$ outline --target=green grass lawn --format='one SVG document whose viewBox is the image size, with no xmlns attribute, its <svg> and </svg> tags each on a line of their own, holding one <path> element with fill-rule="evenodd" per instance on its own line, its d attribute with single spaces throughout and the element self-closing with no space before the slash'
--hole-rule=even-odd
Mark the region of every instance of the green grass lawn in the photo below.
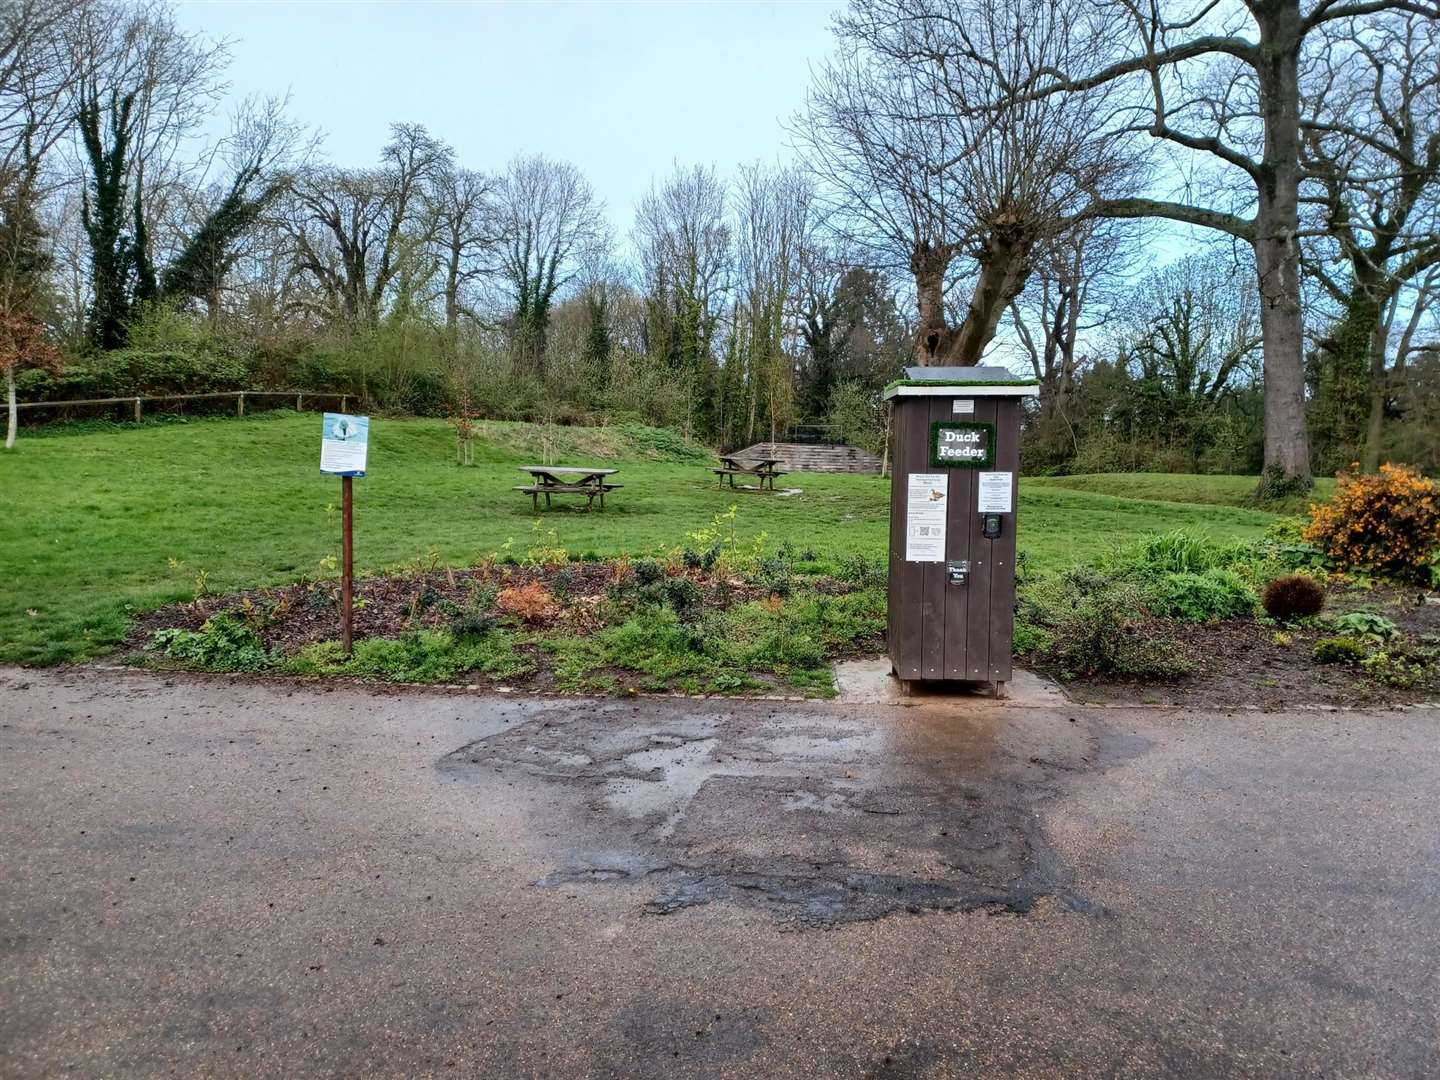
<svg viewBox="0 0 1440 1080">
<path fill-rule="evenodd" d="M 1087 474 L 1029 479 L 1027 483 L 1033 487 L 1055 488 L 1136 499 L 1208 505 L 1247 507 L 1257 485 L 1257 478 L 1248 476 L 1151 473 L 1124 473 L 1120 474 Z M 1296 497 L 1280 508 L 1287 512 L 1302 513 L 1312 501 L 1328 501 L 1334 490 L 1334 478 L 1317 478 L 1312 495 Z"/>
<path fill-rule="evenodd" d="M 123 636 L 132 612 L 192 597 L 201 572 L 211 592 L 282 583 L 315 573 L 339 549 L 339 481 L 318 473 L 320 419 L 316 414 L 271 413 L 244 420 L 219 419 L 22 439 L 14 452 L 0 454 L 0 582 L 0 662 L 53 663 L 94 656 L 113 647 Z M 885 555 L 889 481 L 874 477 L 798 473 L 784 478 L 803 493 L 791 496 L 720 491 L 704 457 L 679 460 L 644 456 L 664 444 L 622 439 L 615 430 L 560 429 L 557 464 L 613 464 L 623 485 L 601 514 L 562 510 L 532 514 L 530 499 L 510 489 L 525 479 L 514 466 L 536 461 L 542 433 L 529 425 L 487 424 L 472 468 L 455 465 L 453 430 L 442 421 L 376 419 L 372 427 L 369 476 L 356 481 L 356 562 L 361 573 L 433 556 L 450 565 L 468 565 L 510 543 L 515 555 L 554 538 L 574 555 L 667 552 L 736 504 L 736 531 L 744 541 L 763 531 L 771 548 L 786 540 L 827 557 L 853 553 Z M 1176 481 L 1254 485 L 1247 477 L 1068 477 L 1116 482 L 1114 491 L 1085 490 L 1054 479 L 1024 481 L 1020 501 L 1020 545 L 1040 569 L 1059 569 L 1144 533 L 1188 528 L 1235 540 L 1259 536 L 1272 515 L 1237 506 L 1192 504 L 1132 497 L 1142 482 L 1153 496 L 1189 497 Z"/>
</svg>

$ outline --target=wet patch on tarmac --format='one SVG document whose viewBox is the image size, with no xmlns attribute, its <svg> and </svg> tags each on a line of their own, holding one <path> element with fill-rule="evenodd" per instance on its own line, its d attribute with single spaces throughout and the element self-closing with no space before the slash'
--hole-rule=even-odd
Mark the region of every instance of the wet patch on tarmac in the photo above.
<svg viewBox="0 0 1440 1080">
<path fill-rule="evenodd" d="M 440 766 L 478 781 L 530 779 L 546 789 L 558 818 L 543 829 L 556 846 L 556 869 L 536 882 L 543 887 L 629 883 L 649 891 L 644 910 L 660 916 L 720 900 L 759 908 L 792 927 L 827 927 L 902 913 L 978 910 L 1025 915 L 1042 896 L 1055 896 L 1071 910 L 1091 910 L 1084 898 L 1073 895 L 1039 824 L 1037 806 L 1111 757 L 1089 722 L 1050 712 L 965 708 L 819 708 L 796 704 L 658 701 L 641 703 L 577 702 L 535 712 L 526 721 L 453 751 Z"/>
</svg>

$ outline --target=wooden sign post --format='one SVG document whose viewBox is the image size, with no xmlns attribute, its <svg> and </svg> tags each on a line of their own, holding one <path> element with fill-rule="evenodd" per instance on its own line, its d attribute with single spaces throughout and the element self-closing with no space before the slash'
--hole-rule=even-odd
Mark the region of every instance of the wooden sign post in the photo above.
<svg viewBox="0 0 1440 1080">
<path fill-rule="evenodd" d="M 344 654 L 352 654 L 353 637 L 353 476 L 346 475 L 341 477 L 342 489 L 342 553 L 341 576 L 342 641 Z"/>
<path fill-rule="evenodd" d="M 342 487 L 341 634 L 344 653 L 350 656 L 353 645 L 353 477 L 364 476 L 367 462 L 369 417 L 325 413 L 322 434 L 321 473 L 340 476 Z"/>
</svg>

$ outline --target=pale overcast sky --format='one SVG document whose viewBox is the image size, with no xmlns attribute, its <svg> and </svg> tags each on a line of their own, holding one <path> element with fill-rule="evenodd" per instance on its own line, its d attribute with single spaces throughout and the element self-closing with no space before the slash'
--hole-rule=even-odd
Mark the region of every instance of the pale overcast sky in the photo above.
<svg viewBox="0 0 1440 1080">
<path fill-rule="evenodd" d="M 231 95 L 291 93 L 290 115 L 325 132 L 324 155 L 340 165 L 373 164 L 393 121 L 419 122 L 452 145 L 463 165 L 494 172 L 518 152 L 539 152 L 570 160 L 589 176 L 622 237 L 632 224 L 634 202 L 677 162 L 714 164 L 727 174 L 740 162 L 790 157 L 784 123 L 802 104 L 812 66 L 830 50 L 830 18 L 843 5 L 828 2 L 680 3 L 327 3 L 194 1 L 177 5 L 182 25 L 232 42 Z"/>
</svg>

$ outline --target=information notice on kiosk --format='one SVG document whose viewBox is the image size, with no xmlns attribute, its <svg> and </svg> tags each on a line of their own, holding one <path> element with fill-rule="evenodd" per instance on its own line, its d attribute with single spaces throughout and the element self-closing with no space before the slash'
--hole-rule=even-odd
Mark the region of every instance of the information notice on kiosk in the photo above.
<svg viewBox="0 0 1440 1080">
<path fill-rule="evenodd" d="M 906 561 L 921 562 L 943 562 L 945 555 L 946 523 L 948 496 L 948 473 L 913 473 L 908 475 L 908 493 L 906 523 Z"/>
</svg>

